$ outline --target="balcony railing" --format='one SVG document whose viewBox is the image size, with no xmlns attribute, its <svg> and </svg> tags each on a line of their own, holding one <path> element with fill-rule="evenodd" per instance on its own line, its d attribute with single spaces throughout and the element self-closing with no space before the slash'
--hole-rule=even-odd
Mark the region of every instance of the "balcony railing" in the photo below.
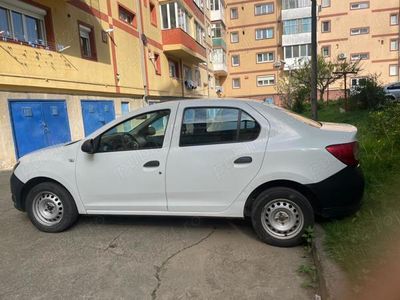
<svg viewBox="0 0 400 300">
<path fill-rule="evenodd" d="M 213 62 L 214 75 L 215 74 L 221 76 L 226 76 L 227 74 L 227 66 L 226 62 Z"/>
<path fill-rule="evenodd" d="M 183 30 L 179 28 L 170 29 L 162 30 L 162 37 L 164 52 L 170 54 L 179 58 L 183 58 L 189 60 L 193 60 L 198 62 L 202 62 L 206 61 L 206 48 L 200 44 L 191 36 Z"/>
<path fill-rule="evenodd" d="M 213 45 L 213 47 L 220 47 L 226 49 L 226 44 L 225 40 L 221 37 L 217 37 L 219 38 L 214 38 L 212 39 Z"/>
<path fill-rule="evenodd" d="M 224 9 L 220 8 L 219 10 L 211 10 L 210 15 L 211 22 L 212 21 L 221 21 L 225 23 L 225 14 Z"/>
</svg>

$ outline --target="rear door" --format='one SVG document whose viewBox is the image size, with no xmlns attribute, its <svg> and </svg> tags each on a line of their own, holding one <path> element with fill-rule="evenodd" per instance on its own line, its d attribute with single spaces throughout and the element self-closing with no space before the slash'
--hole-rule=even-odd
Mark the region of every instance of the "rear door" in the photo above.
<svg viewBox="0 0 400 300">
<path fill-rule="evenodd" d="M 166 181 L 168 210 L 178 212 L 220 212 L 226 210 L 258 173 L 262 164 L 267 144 L 269 127 L 267 121 L 256 111 L 245 103 L 238 103 L 238 106 L 214 106 L 210 105 L 204 106 L 200 104 L 192 105 L 189 101 L 180 103 L 178 111 L 175 128 L 167 163 L 167 177 Z"/>
</svg>

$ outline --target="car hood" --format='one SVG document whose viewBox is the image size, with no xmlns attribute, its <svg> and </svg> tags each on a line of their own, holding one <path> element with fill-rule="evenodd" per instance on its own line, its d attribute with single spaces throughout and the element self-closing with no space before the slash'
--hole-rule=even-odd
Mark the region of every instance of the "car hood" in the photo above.
<svg viewBox="0 0 400 300">
<path fill-rule="evenodd" d="M 75 151 L 79 144 L 79 139 L 78 141 L 70 142 L 62 144 L 53 145 L 48 147 L 37 150 L 25 155 L 18 160 L 21 162 L 25 162 L 23 163 L 41 160 L 50 160 L 55 158 L 58 156 L 62 157 L 68 154 L 74 153 L 77 151 Z"/>
</svg>

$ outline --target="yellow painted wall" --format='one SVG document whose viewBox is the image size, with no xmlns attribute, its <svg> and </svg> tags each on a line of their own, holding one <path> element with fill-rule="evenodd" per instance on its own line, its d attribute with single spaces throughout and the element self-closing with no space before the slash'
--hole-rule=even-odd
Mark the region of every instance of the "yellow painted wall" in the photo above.
<svg viewBox="0 0 400 300">
<path fill-rule="evenodd" d="M 248 97 L 252 96 L 260 98 L 276 94 L 276 85 L 267 86 L 261 87 L 257 86 L 257 76 L 266 75 L 275 75 L 276 82 L 278 79 L 279 71 L 275 70 L 272 63 L 256 64 L 256 53 L 270 51 L 275 52 L 275 60 L 280 56 L 280 48 L 277 46 L 280 44 L 281 26 L 278 21 L 280 13 L 280 1 L 267 1 L 274 3 L 274 13 L 260 16 L 255 16 L 255 5 L 260 3 L 256 1 L 240 2 L 232 0 L 228 0 L 225 14 L 226 18 L 227 32 L 226 40 L 228 51 L 227 61 L 228 67 L 228 75 L 223 84 L 225 97 Z M 256 40 L 254 31 L 258 28 L 274 28 L 274 36 L 272 39 Z M 230 32 L 239 32 L 239 43 L 230 43 Z M 240 55 L 240 66 L 235 67 L 231 65 L 232 59 L 232 55 Z M 241 87 L 238 89 L 232 89 L 232 79 L 240 77 Z M 238 8 L 238 19 L 231 19 L 231 8 Z"/>
<path fill-rule="evenodd" d="M 398 64 L 399 56 L 397 51 L 390 51 L 390 39 L 398 39 L 399 35 L 399 25 L 394 26 L 390 26 L 390 15 L 393 13 L 399 13 L 399 3 L 397 0 L 377 1 L 370 1 L 370 9 L 350 10 L 350 3 L 355 1 L 345 0 L 343 1 L 332 1 L 331 7 L 323 8 L 320 14 L 318 33 L 319 45 L 320 50 L 322 46 L 331 45 L 331 58 L 336 58 L 339 53 L 345 53 L 349 60 L 352 53 L 358 53 L 369 52 L 369 59 L 361 61 L 361 65 L 362 71 L 353 77 L 358 77 L 372 74 L 376 74 L 380 75 L 380 81 L 384 84 L 392 82 L 400 81 L 400 76 L 389 76 L 389 65 L 394 64 Z M 350 28 L 370 27 L 370 34 L 350 36 Z M 331 33 L 321 33 L 321 22 L 331 20 Z M 335 88 L 342 83 L 334 84 Z"/>
</svg>

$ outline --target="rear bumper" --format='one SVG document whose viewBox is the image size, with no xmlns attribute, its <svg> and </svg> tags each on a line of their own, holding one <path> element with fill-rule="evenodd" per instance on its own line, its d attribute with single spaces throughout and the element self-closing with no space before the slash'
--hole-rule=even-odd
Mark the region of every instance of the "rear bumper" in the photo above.
<svg viewBox="0 0 400 300">
<path fill-rule="evenodd" d="M 351 214 L 357 211 L 360 207 L 364 192 L 364 186 L 365 186 L 363 173 L 360 167 L 351 167 L 349 166 L 330 177 L 318 183 L 307 185 L 307 187 L 311 190 L 318 200 L 318 207 L 316 207 L 316 213 L 322 217 L 333 218 L 343 217 Z"/>
<path fill-rule="evenodd" d="M 23 204 L 22 193 L 24 183 L 17 178 L 13 172 L 10 178 L 10 185 L 12 197 L 12 199 L 15 208 L 21 211 L 25 211 L 25 208 Z"/>
</svg>

